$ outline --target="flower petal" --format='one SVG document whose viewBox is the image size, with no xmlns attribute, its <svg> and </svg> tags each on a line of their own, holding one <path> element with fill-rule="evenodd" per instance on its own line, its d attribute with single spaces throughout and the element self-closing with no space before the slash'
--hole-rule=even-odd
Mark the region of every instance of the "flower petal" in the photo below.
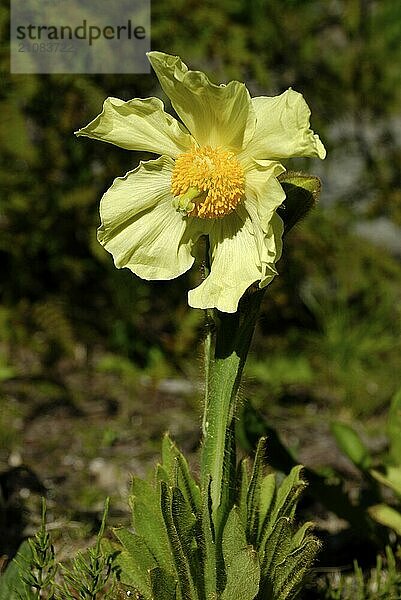
<svg viewBox="0 0 401 600">
<path fill-rule="evenodd" d="M 173 107 L 199 145 L 221 146 L 227 149 L 239 150 L 248 143 L 253 134 L 255 126 L 255 116 L 249 93 L 244 84 L 237 81 L 233 81 L 226 85 L 216 85 L 211 83 L 206 75 L 199 71 L 190 71 L 178 56 L 173 56 L 158 52 L 149 52 L 148 57 L 163 89 L 171 101 Z"/>
<path fill-rule="evenodd" d="M 272 281 L 277 272 L 275 264 L 281 256 L 282 248 L 282 238 L 284 227 L 282 219 L 274 212 L 270 214 L 268 223 L 262 225 L 257 204 L 250 202 L 246 199 L 244 204 L 245 208 L 248 213 L 253 225 L 253 231 L 256 245 L 258 249 L 259 255 L 261 273 L 258 287 L 262 288 Z M 273 193 L 280 194 L 280 192 L 273 186 Z M 281 188 L 280 184 L 276 180 L 277 186 Z"/>
<path fill-rule="evenodd" d="M 110 188 L 103 196 L 100 207 L 101 225 L 98 231 L 98 240 L 113 256 L 115 264 L 118 268 L 127 267 L 143 279 L 171 279 L 177 277 L 189 269 L 194 261 L 191 251 L 193 245 L 202 233 L 201 219 L 194 219 L 189 228 L 186 219 L 173 208 L 170 187 L 171 173 L 174 163 L 170 158 L 161 156 L 158 160 L 141 163 L 138 168 L 115 180 Z"/>
<path fill-rule="evenodd" d="M 251 157 L 255 159 L 276 159 L 303 156 L 319 157 L 323 159 L 326 155 L 325 149 L 317 134 L 310 129 L 310 110 L 302 95 L 289 88 L 283 94 L 273 97 L 256 97 L 251 100 L 256 113 L 257 122 L 254 136 L 239 158 L 245 159 Z"/>
<path fill-rule="evenodd" d="M 257 222 L 253 222 L 244 208 L 223 218 L 215 220 L 209 235 L 212 261 L 210 274 L 198 287 L 190 291 L 188 296 L 190 306 L 197 308 L 216 308 L 221 311 L 231 313 L 237 310 L 239 301 L 246 289 L 256 281 L 261 280 L 260 288 L 270 282 L 276 273 L 274 266 L 276 255 L 274 246 L 275 240 L 272 226 L 267 236 L 262 230 Z M 282 250 L 277 238 L 278 251 Z"/>
<path fill-rule="evenodd" d="M 268 232 L 265 236 L 263 245 L 266 250 L 266 254 L 263 255 L 262 262 L 262 276 L 258 286 L 261 288 L 267 286 L 272 280 L 277 273 L 275 266 L 275 263 L 281 258 L 283 244 L 282 239 L 284 228 L 283 221 L 277 213 L 274 213 L 271 219 Z"/>
<path fill-rule="evenodd" d="M 159 98 L 135 99 L 126 102 L 116 98 L 107 98 L 104 103 L 102 112 L 85 127 L 76 132 L 76 136 L 84 136 L 112 143 L 125 149 L 147 151 L 165 155 L 175 157 L 191 148 L 191 137 L 182 125 L 173 117 L 164 111 L 164 104 Z"/>
<path fill-rule="evenodd" d="M 246 171 L 245 180 L 245 207 L 251 215 L 253 221 L 258 219 L 264 232 L 268 234 L 271 219 L 276 209 L 282 204 L 285 199 L 285 192 L 276 177 L 285 171 L 284 167 L 276 161 L 260 160 L 258 161 L 252 161 L 252 166 Z"/>
</svg>

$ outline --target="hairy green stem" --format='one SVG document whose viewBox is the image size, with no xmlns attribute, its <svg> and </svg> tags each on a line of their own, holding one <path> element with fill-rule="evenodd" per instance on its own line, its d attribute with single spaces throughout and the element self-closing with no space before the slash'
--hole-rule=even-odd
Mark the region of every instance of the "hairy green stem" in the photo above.
<svg viewBox="0 0 401 600">
<path fill-rule="evenodd" d="M 203 438 L 201 462 L 201 473 L 202 485 L 206 486 L 210 475 L 211 479 L 211 491 L 212 507 L 215 520 L 219 519 L 218 515 L 224 507 L 230 496 L 230 475 L 235 467 L 235 445 L 233 437 L 233 429 L 237 395 L 243 370 L 254 330 L 264 290 L 259 290 L 242 299 L 239 311 L 233 314 L 222 313 L 216 310 L 214 314 L 215 331 L 208 327 L 205 345 L 205 373 L 206 377 L 204 413 L 203 418 Z"/>
</svg>

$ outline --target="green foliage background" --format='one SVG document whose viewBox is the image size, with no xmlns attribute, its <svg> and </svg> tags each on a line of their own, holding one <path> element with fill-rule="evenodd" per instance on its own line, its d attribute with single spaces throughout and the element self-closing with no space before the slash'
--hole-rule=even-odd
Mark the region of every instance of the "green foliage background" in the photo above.
<svg viewBox="0 0 401 600">
<path fill-rule="evenodd" d="M 323 179 L 322 204 L 287 239 L 284 255 L 278 266 L 280 274 L 267 294 L 251 359 L 247 371 L 250 388 L 260 409 L 273 414 L 280 401 L 299 418 L 298 406 L 310 400 L 322 411 L 328 409 L 347 417 L 379 414 L 400 386 L 399 365 L 401 330 L 401 256 L 390 252 L 383 239 L 379 245 L 355 233 L 362 220 L 374 231 L 379 218 L 401 226 L 401 127 L 399 108 L 401 101 L 401 4 L 392 0 L 227 0 L 198 2 L 194 0 L 152 0 L 152 48 L 179 55 L 191 68 L 205 70 L 216 83 L 234 78 L 245 81 L 253 95 L 274 95 L 290 86 L 303 93 L 312 111 L 312 128 L 319 133 L 329 151 L 325 162 L 302 160 L 289 162 L 288 168 L 309 170 Z M 73 132 L 97 115 L 106 96 L 123 98 L 163 96 L 154 75 L 10 75 L 8 51 L 9 9 L 4 1 L 0 7 L 1 48 L 0 127 L 0 381 L 5 385 L 0 406 L 4 417 L 0 432 L 0 457 L 5 464 L 11 451 L 21 442 L 12 424 L 27 418 L 29 401 L 38 412 L 43 398 L 56 402 L 71 396 L 75 409 L 85 399 L 107 396 L 120 402 L 117 379 L 86 389 L 77 390 L 69 374 L 82 368 L 117 375 L 135 396 L 140 376 L 197 378 L 199 353 L 193 350 L 202 335 L 202 312 L 187 308 L 186 291 L 200 280 L 199 268 L 172 282 L 144 282 L 127 271 L 116 271 L 109 255 L 97 244 L 98 202 L 113 180 L 150 155 L 124 151 L 109 145 L 74 137 Z M 112 447 L 119 435 L 112 424 L 87 442 L 89 448 Z M 158 438 L 158 433 L 146 430 L 143 438 Z"/>
</svg>

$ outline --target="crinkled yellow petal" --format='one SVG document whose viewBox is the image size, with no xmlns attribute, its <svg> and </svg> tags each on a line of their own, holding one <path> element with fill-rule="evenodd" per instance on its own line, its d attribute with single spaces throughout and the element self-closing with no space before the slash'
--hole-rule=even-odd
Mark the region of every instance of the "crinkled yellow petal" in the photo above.
<svg viewBox="0 0 401 600">
<path fill-rule="evenodd" d="M 186 272 L 192 265 L 194 261 L 191 251 L 194 244 L 203 232 L 201 219 L 192 219 L 190 223 L 173 208 L 170 187 L 171 173 L 174 163 L 170 158 L 161 156 L 158 160 L 141 163 L 138 168 L 115 180 L 109 190 L 103 195 L 100 207 L 101 225 L 98 231 L 98 240 L 113 256 L 115 264 L 118 268 L 126 267 L 143 279 L 172 279 Z"/>
<path fill-rule="evenodd" d="M 262 288 L 272 281 L 277 272 L 275 264 L 280 258 L 282 249 L 282 238 L 284 226 L 280 217 L 274 211 L 269 217 L 269 222 L 262 225 L 257 206 L 256 204 L 246 199 L 244 206 L 252 222 L 255 241 L 258 250 L 259 256 L 261 274 L 259 278 L 259 287 Z M 272 188 L 272 194 L 276 193 L 278 197 L 280 193 L 273 183 Z"/>
<path fill-rule="evenodd" d="M 276 272 L 274 268 L 275 259 L 273 226 L 267 235 L 263 232 L 259 223 L 252 220 L 243 208 L 228 215 L 223 219 L 215 220 L 209 234 L 211 254 L 211 270 L 209 276 L 196 288 L 190 291 L 188 297 L 190 306 L 197 308 L 216 308 L 221 311 L 231 313 L 237 310 L 239 301 L 247 288 L 256 281 L 261 281 L 260 285 L 265 285 L 272 280 Z"/>
<path fill-rule="evenodd" d="M 179 123 L 176 119 L 164 111 L 164 104 L 159 98 L 135 99 L 126 102 L 116 98 L 107 98 L 104 103 L 102 112 L 85 127 L 76 132 L 76 136 L 84 136 L 108 142 L 129 150 L 147 151 L 159 154 L 163 154 L 175 158 L 181 153 L 188 151 L 191 147 L 192 138 L 183 125 Z"/>
<path fill-rule="evenodd" d="M 148 56 L 163 89 L 171 101 L 173 107 L 199 145 L 207 145 L 234 150 L 240 150 L 243 146 L 247 145 L 253 134 L 255 126 L 255 116 L 249 93 L 244 84 L 234 80 L 226 85 L 216 85 L 211 83 L 206 75 L 199 71 L 190 71 L 180 58 L 159 52 L 149 52 Z"/>
<path fill-rule="evenodd" d="M 239 157 L 241 161 L 252 159 L 276 159 L 306 156 L 324 158 L 326 155 L 326 151 L 318 136 L 310 128 L 310 110 L 302 95 L 289 88 L 287 91 L 277 97 L 256 97 L 251 100 L 256 113 L 257 121 L 254 136 Z"/>
<path fill-rule="evenodd" d="M 284 228 L 283 221 L 277 213 L 274 213 L 271 219 L 268 232 L 264 237 L 263 246 L 266 250 L 266 253 L 263 253 L 262 268 L 262 276 L 258 286 L 261 288 L 267 286 L 272 280 L 277 273 L 275 266 L 275 263 L 280 259 L 282 252 L 282 245 L 283 247 L 282 239 Z"/>
<path fill-rule="evenodd" d="M 258 161 L 253 161 L 246 171 L 245 180 L 245 206 L 252 217 L 254 221 L 259 220 L 262 228 L 266 234 L 269 230 L 270 222 L 274 212 L 281 205 L 285 199 L 285 192 L 276 177 L 285 171 L 284 167 L 276 161 L 260 160 Z"/>
</svg>

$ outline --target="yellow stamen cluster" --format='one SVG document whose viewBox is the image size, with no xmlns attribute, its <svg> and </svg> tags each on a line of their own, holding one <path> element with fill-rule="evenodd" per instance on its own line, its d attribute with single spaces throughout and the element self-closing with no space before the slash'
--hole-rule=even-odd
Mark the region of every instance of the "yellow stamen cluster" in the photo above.
<svg viewBox="0 0 401 600">
<path fill-rule="evenodd" d="M 172 175 L 171 184 L 172 193 L 176 197 L 174 204 L 177 209 L 189 215 L 204 218 L 221 218 L 234 210 L 244 195 L 244 171 L 234 154 L 220 148 L 212 148 L 208 146 L 203 146 L 179 155 L 176 160 Z"/>
</svg>

